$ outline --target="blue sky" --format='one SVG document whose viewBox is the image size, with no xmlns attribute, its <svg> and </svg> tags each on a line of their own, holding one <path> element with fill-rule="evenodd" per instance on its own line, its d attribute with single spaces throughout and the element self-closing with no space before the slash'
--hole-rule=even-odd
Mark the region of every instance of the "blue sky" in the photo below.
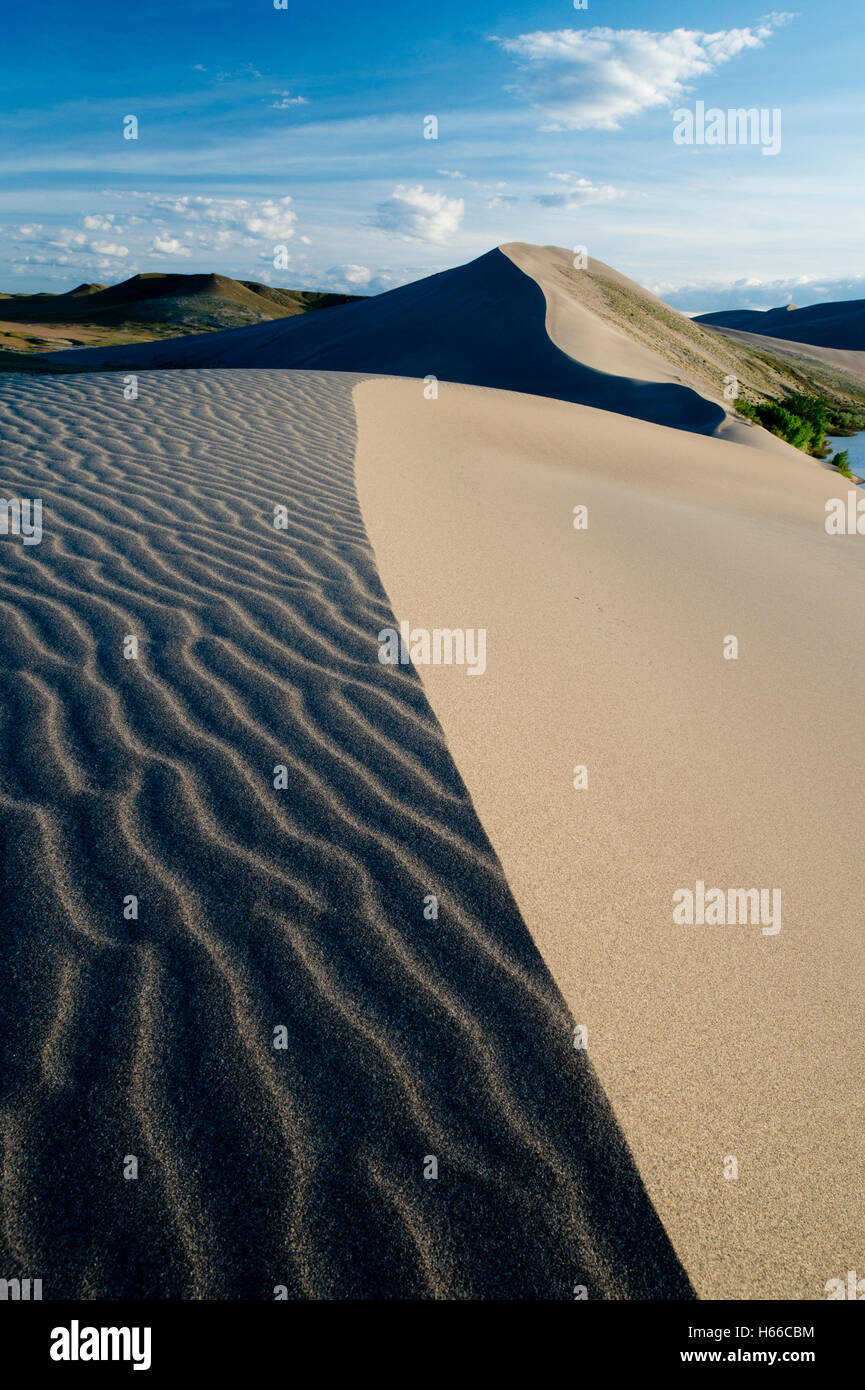
<svg viewBox="0 0 865 1390">
<path fill-rule="evenodd" d="M 470 259 L 507 240 L 582 246 L 687 311 L 865 296 L 860 263 L 865 213 L 863 186 L 862 60 L 865 20 L 850 0 L 828 0 L 768 16 L 757 4 L 599 0 L 482 4 L 474 0 L 438 0 L 433 4 L 291 0 L 280 10 L 269 0 L 157 0 L 131 5 L 47 2 L 7 9 L 0 140 L 0 288 L 10 291 L 65 290 L 84 280 L 114 282 L 142 270 L 220 272 L 287 286 L 377 292 Z M 675 144 L 673 111 L 706 107 L 781 110 L 781 150 L 773 156 L 752 145 Z M 123 119 L 137 117 L 138 139 L 123 139 Z M 437 117 L 438 139 L 424 139 L 424 117 Z M 287 263 L 275 269 L 273 256 L 282 245 Z"/>
</svg>

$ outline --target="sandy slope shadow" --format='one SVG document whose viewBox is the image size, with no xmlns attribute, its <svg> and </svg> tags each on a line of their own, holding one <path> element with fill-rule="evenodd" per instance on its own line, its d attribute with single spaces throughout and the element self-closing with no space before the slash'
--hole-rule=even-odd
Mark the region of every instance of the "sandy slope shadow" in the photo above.
<svg viewBox="0 0 865 1390">
<path fill-rule="evenodd" d="M 512 390 L 584 404 L 689 431 L 712 434 L 725 420 L 724 408 L 690 388 L 672 383 L 640 381 L 599 371 L 575 361 L 552 342 L 546 330 L 547 303 L 540 285 L 497 248 L 470 263 L 366 300 L 306 316 L 208 335 L 106 349 L 85 349 L 44 355 L 45 359 L 67 367 L 129 369 L 196 367 L 300 368 L 419 377 Z"/>
<path fill-rule="evenodd" d="M 595 1299 L 693 1297 L 589 1063 L 572 1045 L 573 1020 L 530 938 L 414 672 L 378 664 L 376 633 L 392 619 L 355 498 L 353 379 L 246 372 L 153 375 L 132 408 L 115 376 L 5 381 L 0 398 L 9 490 L 44 499 L 44 539 L 29 549 L 7 537 L 0 547 L 3 868 L 2 1137 L 2 1274 L 43 1278 L 45 1296 L 264 1298 L 283 1284 L 291 1297 L 571 1298 L 578 1283 Z M 125 635 L 139 635 L 139 658 L 123 659 Z M 288 529 L 274 530 L 273 507 L 285 503 Z M 423 918 L 427 894 L 438 896 L 438 920 Z M 275 765 L 288 768 L 287 788 L 273 788 Z M 126 921 L 121 908 L 134 894 L 139 917 Z M 123 1179 L 129 1155 L 138 1157 L 138 1179 Z M 423 1178 L 428 1156 L 438 1159 L 438 1178 Z"/>
</svg>

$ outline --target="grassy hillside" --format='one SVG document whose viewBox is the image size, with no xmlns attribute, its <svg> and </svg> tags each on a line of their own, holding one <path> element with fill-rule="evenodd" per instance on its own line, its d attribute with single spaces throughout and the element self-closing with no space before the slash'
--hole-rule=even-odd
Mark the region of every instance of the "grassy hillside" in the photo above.
<svg viewBox="0 0 865 1390">
<path fill-rule="evenodd" d="M 239 281 L 217 274 L 196 275 L 143 273 L 114 286 L 83 284 L 64 294 L 0 295 L 0 349 L 9 352 L 32 352 L 65 346 L 122 344 L 213 331 L 301 314 L 352 301 L 356 296 L 276 288 L 254 281 Z"/>
<path fill-rule="evenodd" d="M 767 347 L 746 345 L 723 336 L 678 312 L 649 292 L 599 262 L 591 261 L 588 270 L 561 267 L 568 293 L 607 322 L 665 359 L 695 388 L 732 408 L 736 399 L 752 405 L 799 395 L 818 396 L 827 403 L 833 418 L 849 413 L 858 417 L 865 407 L 865 381 L 831 363 L 782 357 Z M 725 383 L 735 377 L 736 398 L 724 397 Z"/>
</svg>

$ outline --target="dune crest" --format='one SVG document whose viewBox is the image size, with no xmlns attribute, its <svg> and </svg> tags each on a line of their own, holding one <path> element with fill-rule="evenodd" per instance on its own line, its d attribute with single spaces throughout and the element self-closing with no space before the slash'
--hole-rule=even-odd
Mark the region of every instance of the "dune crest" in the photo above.
<svg viewBox="0 0 865 1390">
<path fill-rule="evenodd" d="M 860 826 L 865 767 L 862 742 L 846 728 L 865 682 L 865 539 L 826 534 L 826 503 L 852 486 L 803 454 L 771 455 L 574 405 L 452 385 L 425 401 L 420 384 L 392 381 L 358 385 L 358 493 L 380 572 L 395 613 L 422 627 L 469 625 L 486 628 L 486 672 L 476 681 L 447 666 L 419 666 L 420 678 L 529 928 L 577 1021 L 587 1027 L 588 1050 L 667 1231 L 701 1298 L 822 1299 L 826 1280 L 853 1266 L 863 1217 L 860 1175 L 865 1161 L 863 1032 Z M 777 935 L 757 925 L 677 925 L 674 894 L 699 886 L 778 891 L 783 908 Z M 739 642 L 737 660 L 723 658 L 729 635 Z M 727 1181 L 724 1161 L 733 1157 L 739 1177 Z"/>
<path fill-rule="evenodd" d="M 510 257 L 496 248 L 468 264 L 356 303 L 330 309 L 325 313 L 190 338 L 112 348 L 90 348 L 44 355 L 45 361 L 88 368 L 131 369 L 209 367 L 297 368 L 407 376 L 487 386 L 595 405 L 605 410 L 708 434 L 724 424 L 725 408 L 666 372 L 637 379 L 627 374 L 634 365 L 651 365 L 651 358 L 635 351 L 624 356 L 617 372 L 612 358 L 600 369 L 564 351 L 548 334 L 546 301 L 541 286 Z"/>
<path fill-rule="evenodd" d="M 573 1044 L 573 1021 L 524 925 L 414 670 L 377 661 L 377 633 L 393 621 L 355 497 L 353 377 L 246 371 L 147 375 L 131 403 L 114 375 L 0 382 L 8 486 L 44 500 L 44 538 L 29 550 L 10 537 L 0 547 L 4 716 L 1 785 L 6 985 L 0 996 L 4 1065 L 0 1094 L 3 1274 L 41 1277 L 46 1298 L 317 1298 L 573 1298 L 578 1284 L 593 1298 L 692 1298 L 692 1290 L 650 1203 L 591 1066 Z"/>
</svg>

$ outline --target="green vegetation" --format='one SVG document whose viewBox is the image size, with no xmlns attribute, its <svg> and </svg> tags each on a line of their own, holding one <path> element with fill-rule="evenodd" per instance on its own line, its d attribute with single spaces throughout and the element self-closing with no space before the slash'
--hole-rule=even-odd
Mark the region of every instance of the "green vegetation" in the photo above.
<svg viewBox="0 0 865 1390">
<path fill-rule="evenodd" d="M 804 409 L 796 409 L 803 397 L 827 403 L 825 433 L 853 433 L 865 428 L 865 383 L 830 362 L 803 358 L 798 344 L 788 344 L 790 351 L 774 343 L 771 351 L 759 348 L 759 336 L 745 343 L 688 318 L 598 265 L 587 271 L 562 271 L 568 295 L 672 364 L 682 380 L 710 398 L 720 394 L 719 385 L 727 376 L 735 376 L 739 384 L 740 401 L 769 403 L 799 419 Z M 766 425 L 785 437 L 787 429 L 801 439 L 800 447 L 819 449 L 814 440 L 820 436 L 819 420 L 811 419 L 804 407 L 805 426 L 778 415 Z M 743 414 L 751 414 L 746 404 Z"/>
<path fill-rule="evenodd" d="M 852 435 L 859 432 L 865 431 L 865 411 L 860 410 L 840 409 L 833 408 L 830 413 L 831 433 L 835 435 Z"/>
<path fill-rule="evenodd" d="M 854 480 L 854 476 L 849 466 L 849 455 L 847 449 L 834 454 L 831 463 L 844 477 L 850 480 Z"/>
<path fill-rule="evenodd" d="M 829 452 L 826 442 L 826 434 L 855 433 L 857 428 L 865 428 L 865 413 L 839 408 L 823 398 L 798 392 L 786 396 L 779 401 L 771 399 L 752 403 L 742 399 L 736 403 L 738 412 L 794 446 L 818 458 L 825 458 Z M 846 450 L 843 455 L 846 464 Z"/>
</svg>

